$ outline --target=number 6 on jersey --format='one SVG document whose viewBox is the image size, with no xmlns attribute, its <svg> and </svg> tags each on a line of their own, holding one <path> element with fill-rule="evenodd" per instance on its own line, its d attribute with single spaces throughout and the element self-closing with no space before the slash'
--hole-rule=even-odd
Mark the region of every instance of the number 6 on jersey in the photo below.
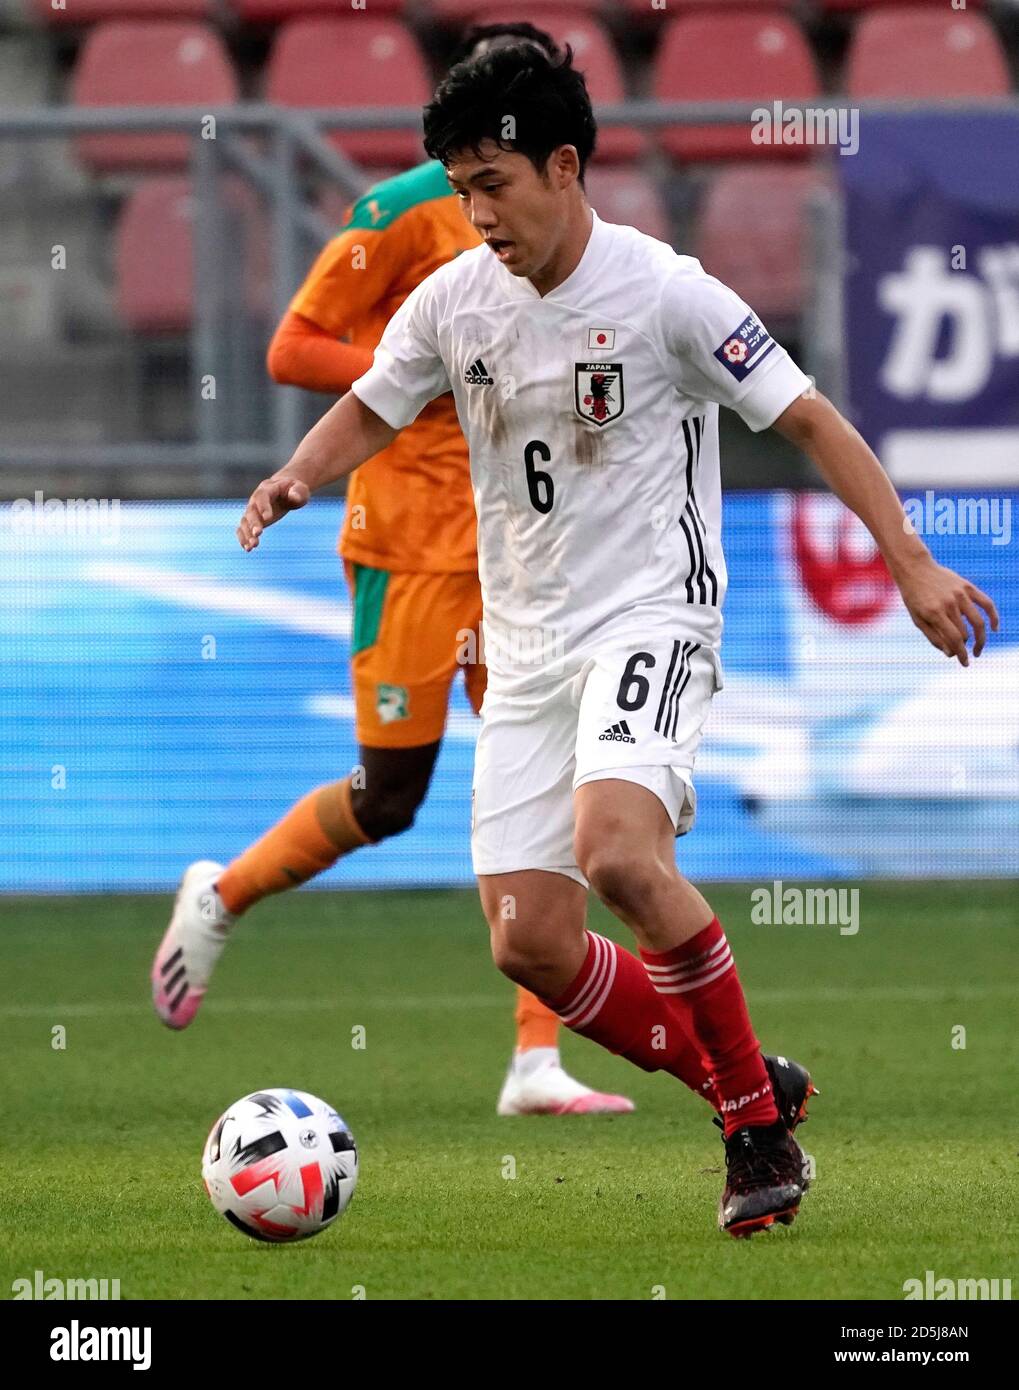
<svg viewBox="0 0 1019 1390">
<path fill-rule="evenodd" d="M 526 444 L 524 456 L 529 497 L 533 506 L 539 513 L 547 514 L 552 510 L 554 498 L 554 483 L 551 475 L 534 467 L 535 456 L 545 463 L 551 462 L 551 453 L 547 445 L 538 439 Z"/>
</svg>

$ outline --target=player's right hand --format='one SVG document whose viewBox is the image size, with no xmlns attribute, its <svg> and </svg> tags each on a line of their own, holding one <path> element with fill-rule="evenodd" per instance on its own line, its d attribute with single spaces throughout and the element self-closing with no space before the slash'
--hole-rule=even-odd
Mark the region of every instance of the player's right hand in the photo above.
<svg viewBox="0 0 1019 1390">
<path fill-rule="evenodd" d="M 306 483 L 297 480 L 277 477 L 268 479 L 259 484 L 251 496 L 236 532 L 239 542 L 244 550 L 250 552 L 258 546 L 261 534 L 265 528 L 273 524 L 288 512 L 303 507 L 310 499 L 310 490 Z"/>
</svg>

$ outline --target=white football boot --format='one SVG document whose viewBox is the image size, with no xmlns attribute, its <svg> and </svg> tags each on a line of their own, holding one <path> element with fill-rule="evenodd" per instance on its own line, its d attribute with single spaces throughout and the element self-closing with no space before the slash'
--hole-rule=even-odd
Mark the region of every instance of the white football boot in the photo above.
<svg viewBox="0 0 1019 1390">
<path fill-rule="evenodd" d="M 557 1048 L 533 1048 L 523 1052 L 515 1052 L 497 1104 L 498 1116 L 590 1114 L 620 1114 L 632 1112 L 635 1108 L 633 1102 L 626 1097 L 598 1092 L 573 1079 L 562 1066 Z"/>
<path fill-rule="evenodd" d="M 161 1019 L 170 1029 L 183 1029 L 192 1021 L 204 997 L 210 976 L 226 942 L 229 929 L 235 919 L 225 908 L 214 885 L 224 866 L 212 861 L 199 861 L 190 865 L 182 877 L 170 923 L 155 956 L 151 973 L 153 1006 Z"/>
</svg>

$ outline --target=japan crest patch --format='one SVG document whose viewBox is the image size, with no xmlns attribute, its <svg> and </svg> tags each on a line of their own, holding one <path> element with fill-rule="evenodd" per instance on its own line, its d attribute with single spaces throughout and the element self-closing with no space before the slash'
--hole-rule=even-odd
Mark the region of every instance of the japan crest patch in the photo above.
<svg viewBox="0 0 1019 1390">
<path fill-rule="evenodd" d="M 621 363 L 588 362 L 575 364 L 575 407 L 580 417 L 601 427 L 620 416 L 624 409 L 623 367 Z"/>
</svg>

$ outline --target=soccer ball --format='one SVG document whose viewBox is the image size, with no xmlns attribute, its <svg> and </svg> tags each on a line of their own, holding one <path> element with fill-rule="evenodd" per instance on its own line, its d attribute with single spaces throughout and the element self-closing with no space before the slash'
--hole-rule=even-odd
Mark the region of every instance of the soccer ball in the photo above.
<svg viewBox="0 0 1019 1390">
<path fill-rule="evenodd" d="M 202 1170 L 206 1189 L 215 1208 L 236 1228 L 255 1239 L 277 1243 L 301 1240 L 317 1234 L 335 1221 L 351 1202 L 359 1173 L 356 1143 L 342 1118 L 328 1104 L 310 1094 L 286 1088 L 270 1088 L 247 1095 L 229 1108 L 214 1125 L 204 1147 Z"/>
</svg>

